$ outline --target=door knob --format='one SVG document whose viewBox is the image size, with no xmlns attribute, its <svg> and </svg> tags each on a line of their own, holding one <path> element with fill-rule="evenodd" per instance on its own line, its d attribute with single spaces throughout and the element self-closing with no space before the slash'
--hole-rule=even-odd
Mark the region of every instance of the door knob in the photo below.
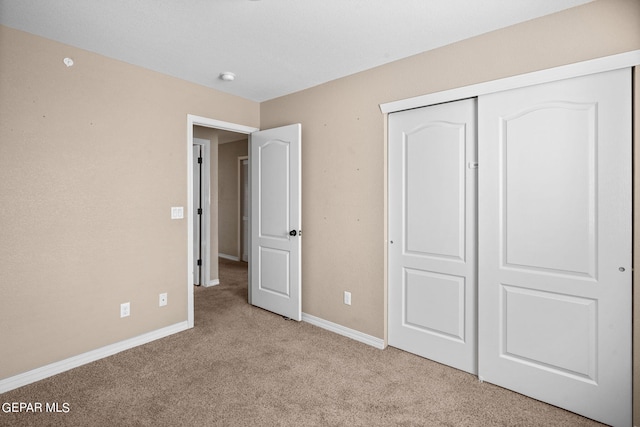
<svg viewBox="0 0 640 427">
<path fill-rule="evenodd" d="M 290 236 L 295 236 L 297 235 L 297 231 L 295 230 L 291 230 L 289 233 Z"/>
</svg>

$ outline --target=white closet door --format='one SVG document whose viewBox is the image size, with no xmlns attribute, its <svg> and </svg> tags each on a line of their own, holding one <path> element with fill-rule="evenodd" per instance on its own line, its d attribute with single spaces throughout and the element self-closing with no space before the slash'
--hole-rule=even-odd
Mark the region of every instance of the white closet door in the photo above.
<svg viewBox="0 0 640 427">
<path fill-rule="evenodd" d="M 631 425 L 631 93 L 631 75 L 627 69 L 492 94 L 479 97 L 479 377 L 484 380 L 612 425 Z"/>
<path fill-rule="evenodd" d="M 389 262 L 388 278 L 389 300 L 388 340 L 390 345 L 472 373 L 477 373 L 476 316 L 476 138 L 476 101 L 472 99 L 391 114 L 389 118 Z"/>
</svg>

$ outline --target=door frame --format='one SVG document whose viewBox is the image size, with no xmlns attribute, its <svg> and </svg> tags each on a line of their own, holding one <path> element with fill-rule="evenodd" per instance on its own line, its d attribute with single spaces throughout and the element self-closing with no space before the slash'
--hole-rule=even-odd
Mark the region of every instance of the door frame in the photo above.
<svg viewBox="0 0 640 427">
<path fill-rule="evenodd" d="M 247 156 L 237 156 L 238 163 L 237 164 L 238 168 L 237 173 L 238 177 L 237 181 L 238 185 L 238 201 L 237 199 L 238 206 L 237 210 L 238 214 L 237 246 L 238 248 L 238 259 L 244 262 L 243 255 L 243 233 L 242 233 L 244 225 L 243 214 L 242 209 L 244 193 L 243 182 L 243 165 L 244 161 L 247 161 L 247 168 L 249 168 L 248 162 L 249 156 L 249 141 L 247 141 Z M 250 239 L 249 229 L 244 232 L 248 234 L 248 238 Z M 247 262 L 249 255 L 250 250 L 247 250 Z M 250 215 L 250 208 L 249 210 L 249 217 Z M 249 203 L 250 205 L 250 198 Z"/>
<path fill-rule="evenodd" d="M 187 114 L 187 136 L 186 140 L 187 156 L 187 207 L 185 215 L 187 219 L 187 315 L 188 328 L 194 327 L 194 304 L 193 261 L 194 257 L 193 244 L 193 217 L 191 213 L 194 195 L 193 190 L 193 127 L 198 126 L 230 131 L 248 135 L 260 129 L 254 127 L 222 121 L 215 119 L 195 115 Z"/>
</svg>

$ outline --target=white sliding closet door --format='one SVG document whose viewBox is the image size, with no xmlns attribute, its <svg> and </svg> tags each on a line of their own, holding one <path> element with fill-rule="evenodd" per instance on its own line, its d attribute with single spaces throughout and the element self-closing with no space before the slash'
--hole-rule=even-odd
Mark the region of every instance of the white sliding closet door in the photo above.
<svg viewBox="0 0 640 427">
<path fill-rule="evenodd" d="M 475 131 L 476 99 L 470 99 L 391 114 L 389 120 L 389 306 L 388 340 L 390 345 L 472 373 L 477 373 L 476 314 L 476 136 Z"/>
<path fill-rule="evenodd" d="M 631 74 L 626 69 L 497 93 L 479 97 L 479 377 L 484 380 L 612 425 L 631 425 L 631 113 Z"/>
</svg>

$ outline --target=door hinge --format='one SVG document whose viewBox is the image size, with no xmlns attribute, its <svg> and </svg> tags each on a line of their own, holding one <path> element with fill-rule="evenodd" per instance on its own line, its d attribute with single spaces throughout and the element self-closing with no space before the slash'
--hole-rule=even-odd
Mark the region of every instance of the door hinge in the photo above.
<svg viewBox="0 0 640 427">
<path fill-rule="evenodd" d="M 203 159 L 202 157 L 198 157 L 198 160 L 197 160 L 199 164 L 203 163 Z"/>
<path fill-rule="evenodd" d="M 203 211 L 202 212 L 202 208 L 198 208 L 197 210 L 197 214 L 200 215 L 202 215 Z"/>
<path fill-rule="evenodd" d="M 202 261 L 203 260 L 199 259 L 197 261 L 197 266 L 201 266 L 202 265 Z"/>
</svg>

